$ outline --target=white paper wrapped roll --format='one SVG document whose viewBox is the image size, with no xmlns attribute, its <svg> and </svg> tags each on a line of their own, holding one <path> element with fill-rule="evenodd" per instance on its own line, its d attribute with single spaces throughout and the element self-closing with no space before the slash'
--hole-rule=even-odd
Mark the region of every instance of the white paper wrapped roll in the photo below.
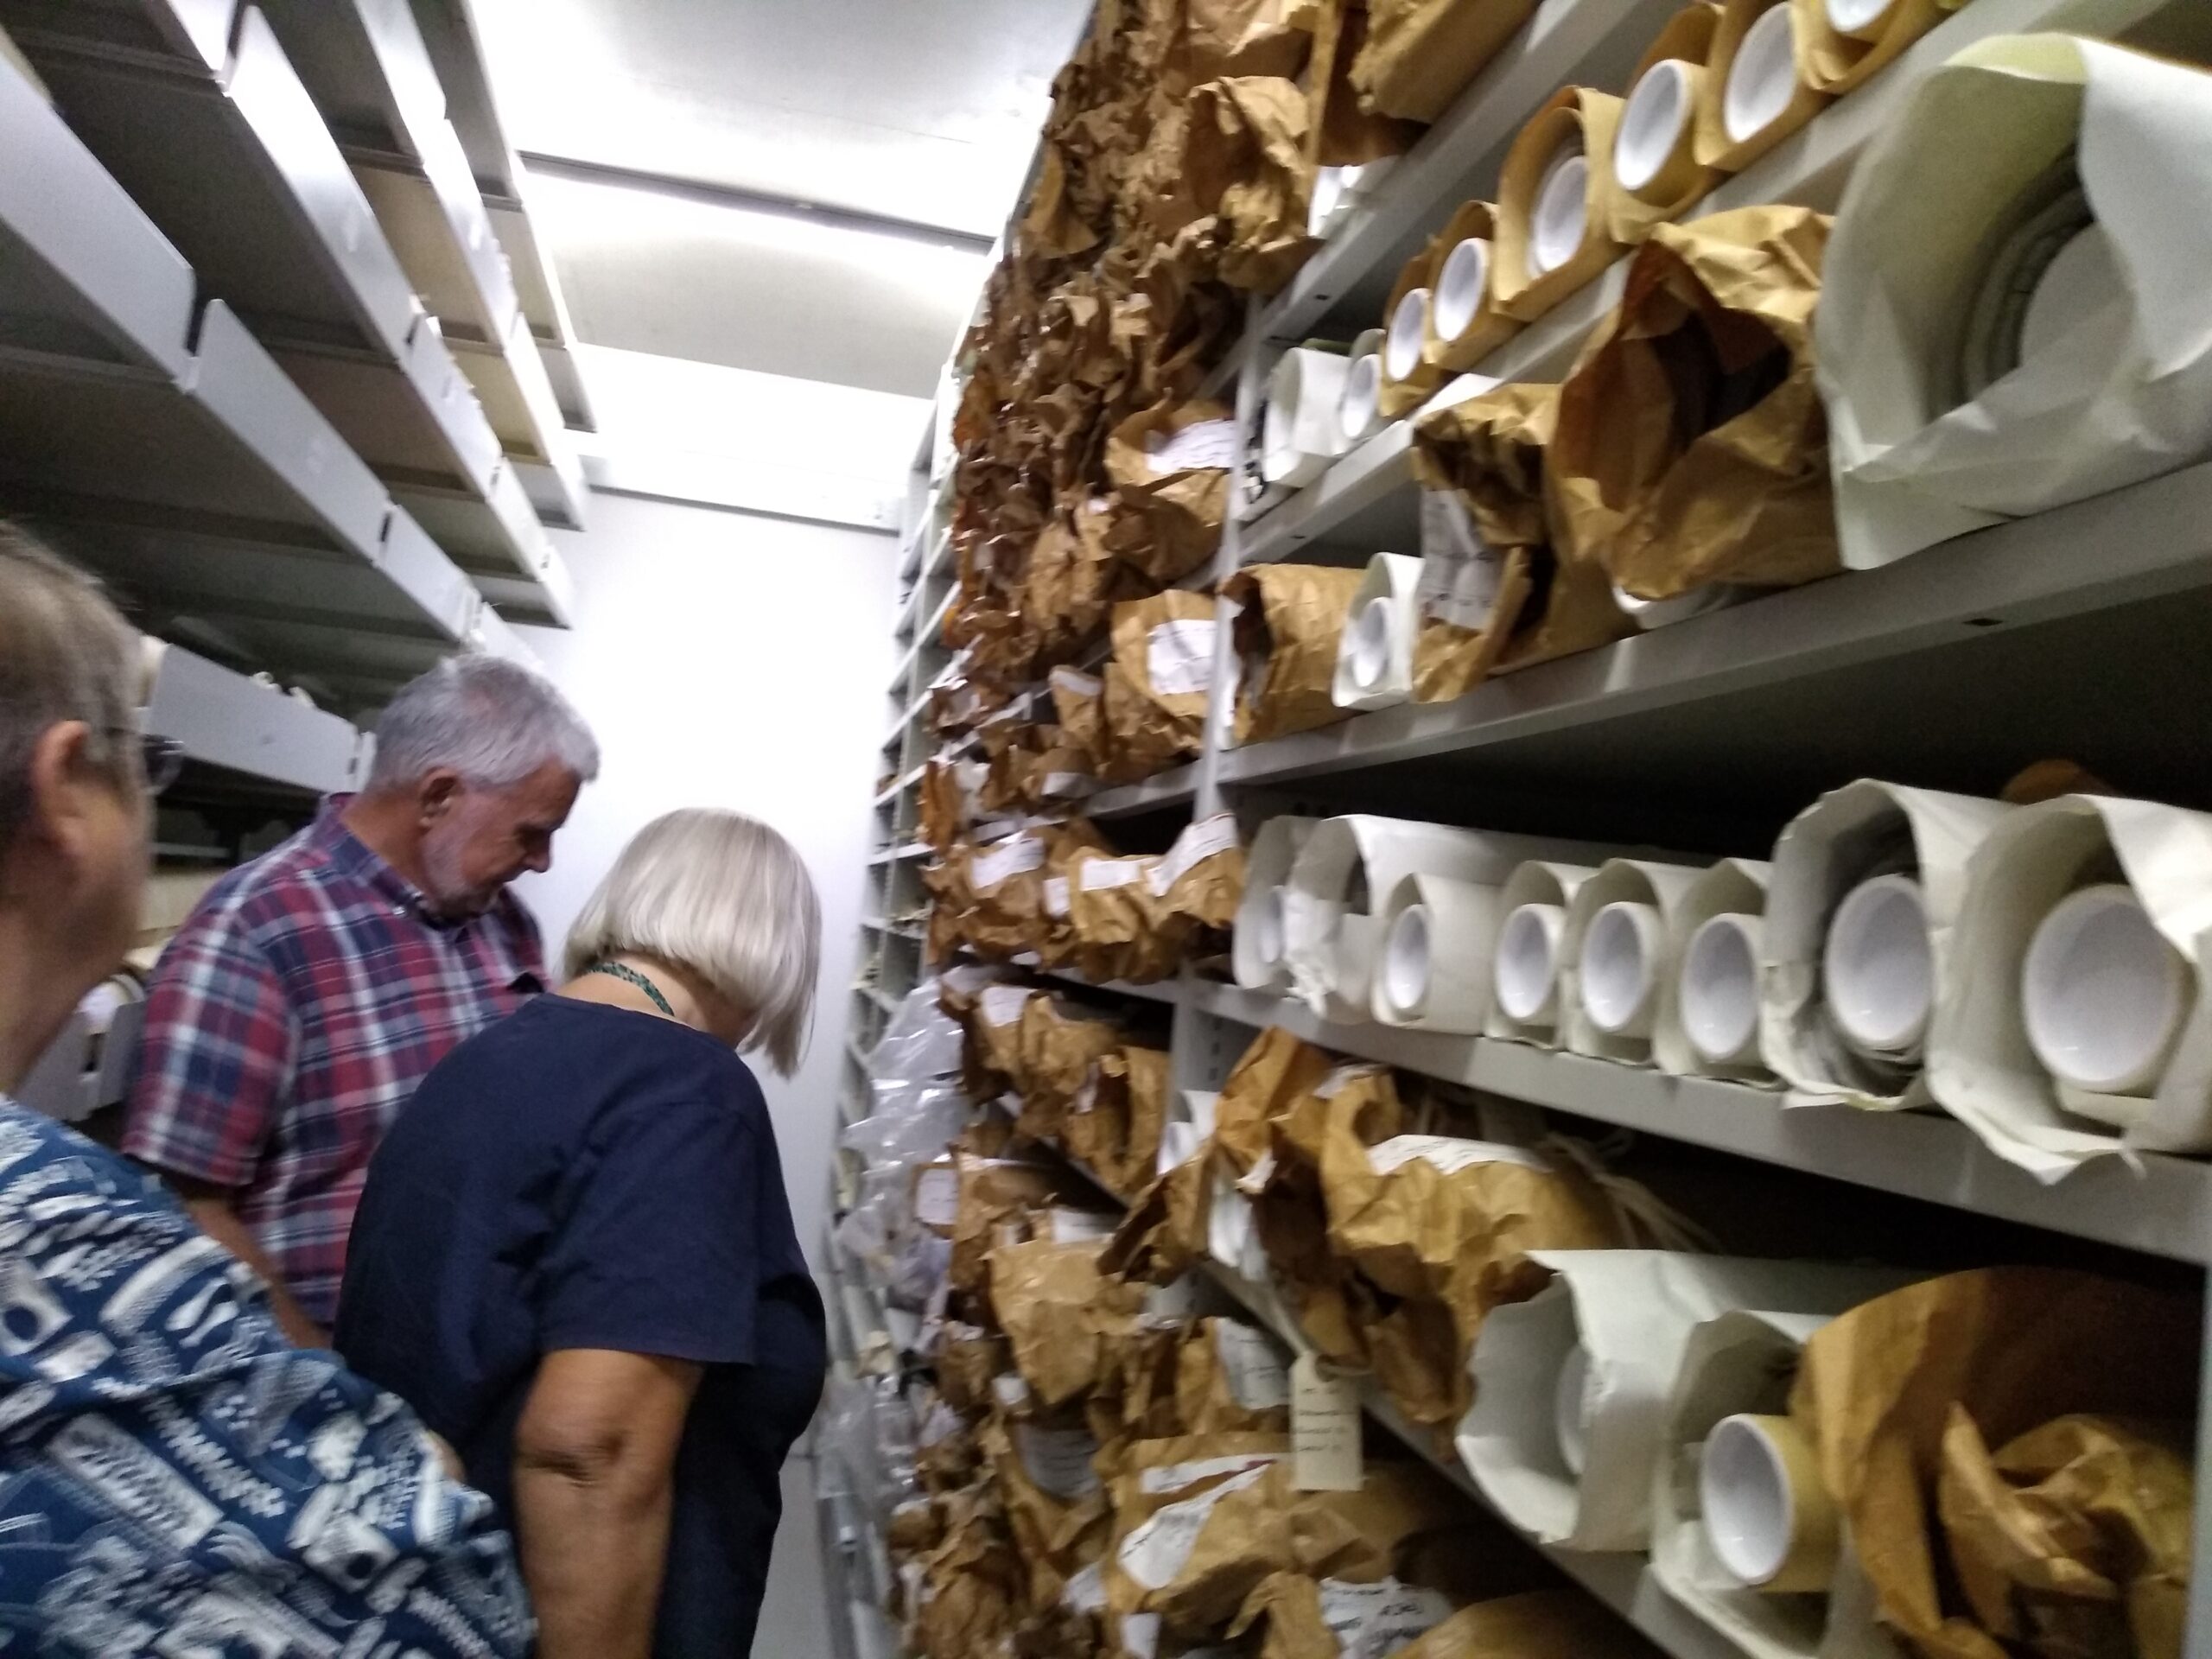
<svg viewBox="0 0 2212 1659">
<path fill-rule="evenodd" d="M 1266 820 L 1255 836 L 1247 855 L 1247 877 L 1232 931 L 1232 968 L 1236 984 L 1249 990 L 1281 989 L 1289 985 L 1282 890 L 1296 859 L 1318 820 L 1286 815 Z"/>
<path fill-rule="evenodd" d="M 1414 556 L 1382 553 L 1375 556 L 1353 600 L 1343 633 L 1332 692 L 1338 707 L 1364 710 L 1391 707 L 1408 701 L 1412 694 L 1414 652 L 1420 623 L 1418 593 L 1422 561 Z"/>
<path fill-rule="evenodd" d="M 1507 1518 L 1544 1544 L 1592 1551 L 1642 1549 L 1649 1544 L 1663 1410 L 1693 1330 L 1728 1310 L 1759 1306 L 1828 1318 L 1900 1286 L 1905 1276 L 1882 1268 L 1707 1256 L 1663 1251 L 1532 1251 L 1530 1258 L 1559 1275 L 1531 1300 L 1495 1307 L 1485 1320 L 1470 1357 L 1475 1402 L 1458 1428 L 1456 1446 L 1470 1473 Z M 1578 1414 L 1582 1468 L 1577 1472 L 1561 1448 L 1563 1414 Z M 1579 1354 L 1585 1375 L 1578 1387 L 1563 1376 Z"/>
<path fill-rule="evenodd" d="M 1580 251 L 1592 223 L 1590 193 L 1592 170 L 1587 155 L 1576 144 L 1562 146 L 1547 162 L 1534 199 L 1529 229 L 1527 259 L 1531 276 L 1541 277 L 1570 264 Z"/>
<path fill-rule="evenodd" d="M 1323 820 L 1299 853 L 1285 899 L 1287 946 L 1294 992 L 1319 1017 L 1340 1023 L 1366 1023 L 1371 1016 L 1373 968 L 1381 948 L 1383 907 L 1408 876 L 1429 874 L 1484 885 L 1498 883 L 1526 861 L 1557 853 L 1570 858 L 1606 849 L 1365 816 Z"/>
<path fill-rule="evenodd" d="M 1338 416 L 1349 360 L 1340 353 L 1299 346 L 1285 353 L 1270 376 L 1263 422 L 1262 474 L 1267 484 L 1300 489 L 1319 479 L 1344 446 Z"/>
<path fill-rule="evenodd" d="M 1497 930 L 1503 918 L 1500 886 L 1416 874 L 1402 880 L 1389 897 L 1381 926 L 1382 949 L 1373 977 L 1372 1017 L 1383 1025 L 1471 1035 L 1481 1032 L 1491 995 L 1491 965 Z"/>
<path fill-rule="evenodd" d="M 1500 894 L 1502 916 L 1493 961 L 1493 995 L 1483 1027 L 1484 1035 L 1552 1048 L 1559 1046 L 1562 954 L 1567 908 L 1578 891 L 1596 874 L 1595 865 L 1533 860 L 1513 870 Z"/>
<path fill-rule="evenodd" d="M 1614 173 L 1620 188 L 1632 195 L 1657 203 L 1670 202 L 1684 193 L 1700 172 L 1694 153 L 1694 115 L 1702 85 L 1703 66 L 1675 58 L 1661 58 L 1638 78 L 1625 102 L 1615 139 Z"/>
<path fill-rule="evenodd" d="M 1829 793 L 1791 822 L 1777 842 L 1770 876 L 1761 975 L 1761 1046 L 1765 1061 L 1802 1101 L 1839 1101 L 1872 1109 L 1925 1106 L 1931 1099 L 1918 1048 L 1905 1046 L 1886 1058 L 1874 1039 L 1897 1028 L 1885 1024 L 1902 1004 L 1893 997 L 1852 1014 L 1859 1035 L 1849 1039 L 1833 1004 L 1827 971 L 1844 959 L 1830 950 L 1830 931 L 1840 918 L 1862 926 L 1853 958 L 1854 995 L 1889 968 L 1903 976 L 1924 971 L 1936 999 L 1925 1046 L 1930 1053 L 1943 1039 L 1944 988 L 1956 973 L 1983 975 L 1988 964 L 1959 956 L 1952 933 L 1966 892 L 1967 860 L 2012 809 L 1998 802 L 1864 780 Z M 1924 961 L 1916 964 L 1893 927 L 1908 899 L 1896 891 L 1848 918 L 1840 915 L 1847 898 L 1872 880 L 1891 873 L 1910 878 L 1913 901 L 1925 916 Z"/>
<path fill-rule="evenodd" d="M 2202 161 L 2212 136 L 2212 78 L 2102 42 L 2055 35 L 1987 39 L 1929 72 L 1870 147 L 1852 176 L 1828 249 L 1815 332 L 1820 382 L 1828 409 L 1844 558 L 1853 567 L 1876 566 L 1967 531 L 2085 498 L 2201 460 L 2212 442 L 2212 172 Z"/>
<path fill-rule="evenodd" d="M 1609 861 L 1576 890 L 1568 906 L 1560 949 L 1560 1032 L 1564 1046 L 1578 1052 L 1631 1064 L 1648 1064 L 1666 985 L 1674 978 L 1676 938 L 1670 936 L 1675 913 L 1700 874 L 1695 867 L 1646 860 L 1617 859 Z M 1594 969 L 1599 976 L 1597 985 L 1586 984 L 1585 975 Z"/>
<path fill-rule="evenodd" d="M 2128 1149 L 2212 1152 L 2212 817 L 2141 801 L 2070 795 L 2013 811 L 1974 853 L 1956 925 L 1954 948 L 1973 970 L 1942 979 L 1928 1074 L 1934 1096 L 2002 1156 L 2044 1179 L 2055 1179 L 2089 1159 Z M 2029 1027 L 2030 996 L 2041 1002 L 2042 1044 Z M 2053 1074 L 2052 1060 L 2076 1076 L 2072 1084 Z"/>
<path fill-rule="evenodd" d="M 1338 413 L 1339 440 L 1346 451 L 1380 432 L 1387 423 L 1379 409 L 1383 330 L 1373 327 L 1357 336 L 1347 360 L 1347 369 Z"/>
<path fill-rule="evenodd" d="M 1713 1428 L 1731 1415 L 1784 1414 L 1798 1357 L 1809 1337 L 1827 1319 L 1819 1313 L 1730 1311 L 1706 1319 L 1689 1332 L 1660 1416 L 1657 1452 L 1649 1485 L 1651 1571 L 1667 1594 L 1754 1659 L 1814 1659 L 1823 1654 L 1873 1656 L 1892 1650 L 1874 1625 L 1862 1575 L 1847 1542 L 1838 1556 L 1831 1594 L 1775 1595 L 1742 1584 L 1727 1571 L 1711 1547 L 1700 1503 L 1701 1458 Z"/>
<path fill-rule="evenodd" d="M 1704 1075 L 1763 1084 L 1773 1081 L 1759 1052 L 1758 969 L 1770 867 L 1762 861 L 1728 859 L 1700 874 L 1680 899 L 1672 915 L 1674 976 L 1666 987 L 1652 1040 L 1652 1056 L 1660 1068 L 1674 1075 Z"/>
</svg>

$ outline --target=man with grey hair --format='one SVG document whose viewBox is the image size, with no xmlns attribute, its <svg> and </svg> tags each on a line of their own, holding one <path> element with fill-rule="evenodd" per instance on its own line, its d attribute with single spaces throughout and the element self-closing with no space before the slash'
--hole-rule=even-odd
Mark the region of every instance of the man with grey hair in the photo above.
<svg viewBox="0 0 2212 1659">
<path fill-rule="evenodd" d="M 287 1330 L 305 1346 L 327 1344 L 355 1209 L 372 1154 L 421 1079 L 452 1048 L 544 987 L 539 932 L 507 886 L 524 873 L 550 868 L 552 839 L 600 764 L 594 740 L 558 691 L 531 671 L 490 657 L 449 659 L 399 691 L 378 721 L 376 760 L 359 795 L 331 798 L 309 829 L 218 883 L 162 956 L 153 981 L 122 1147 L 177 1185 L 199 1223 L 270 1281 Z"/>
</svg>

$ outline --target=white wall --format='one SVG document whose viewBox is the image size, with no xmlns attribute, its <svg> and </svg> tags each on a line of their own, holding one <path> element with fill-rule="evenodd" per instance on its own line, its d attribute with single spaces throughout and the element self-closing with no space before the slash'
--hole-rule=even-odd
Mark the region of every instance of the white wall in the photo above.
<svg viewBox="0 0 2212 1659">
<path fill-rule="evenodd" d="M 622 497 L 594 495 L 588 532 L 555 536 L 576 582 L 573 630 L 526 630 L 531 645 L 599 735 L 605 766 L 556 842 L 554 869 L 520 884 L 555 952 L 589 892 L 628 837 L 654 817 L 683 805 L 716 805 L 753 814 L 784 832 L 805 855 L 822 898 L 825 934 L 814 1036 L 799 1076 L 785 1082 L 760 1068 L 802 1244 L 817 1267 L 867 855 L 884 703 L 882 687 L 894 665 L 890 625 L 895 541 L 887 535 Z M 785 1471 L 785 1515 L 755 1651 L 802 1659 L 821 1653 L 824 1599 L 810 1465 L 797 1457 Z"/>
</svg>

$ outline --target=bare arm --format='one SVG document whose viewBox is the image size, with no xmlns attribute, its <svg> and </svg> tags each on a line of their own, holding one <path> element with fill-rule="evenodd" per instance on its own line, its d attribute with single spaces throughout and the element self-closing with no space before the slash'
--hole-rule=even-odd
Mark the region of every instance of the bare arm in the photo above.
<svg viewBox="0 0 2212 1659">
<path fill-rule="evenodd" d="M 521 1567 L 539 1620 L 538 1659 L 649 1659 L 666 1554 L 676 1453 L 686 1414 L 701 1380 L 700 1366 L 671 1359 L 603 1350 L 578 1349 L 550 1352 L 542 1362 L 517 1429 L 513 1489 Z"/>
<path fill-rule="evenodd" d="M 311 1320 L 285 1289 L 272 1264 L 237 1212 L 233 1191 L 163 1171 L 163 1179 L 179 1193 L 194 1221 L 211 1237 L 225 1246 L 264 1282 L 271 1300 L 271 1310 L 289 1340 L 301 1348 L 328 1348 L 331 1334 Z"/>
</svg>

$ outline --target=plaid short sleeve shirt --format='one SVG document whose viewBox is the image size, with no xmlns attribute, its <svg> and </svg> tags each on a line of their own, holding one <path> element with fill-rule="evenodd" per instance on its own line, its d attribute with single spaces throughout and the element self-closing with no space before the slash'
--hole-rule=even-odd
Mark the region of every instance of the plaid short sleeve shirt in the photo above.
<svg viewBox="0 0 2212 1659">
<path fill-rule="evenodd" d="M 160 1170 L 235 1191 L 238 1213 L 303 1311 L 326 1325 L 334 1319 L 347 1236 L 371 1158 L 383 1135 L 423 1077 L 455 1046 L 543 988 L 544 965 L 536 924 L 510 893 L 485 915 L 451 924 L 429 918 L 422 893 L 340 822 L 349 797 L 331 798 L 309 829 L 219 883 L 162 955 L 149 991 L 145 1033 L 128 1110 L 123 1150 Z"/>
</svg>

